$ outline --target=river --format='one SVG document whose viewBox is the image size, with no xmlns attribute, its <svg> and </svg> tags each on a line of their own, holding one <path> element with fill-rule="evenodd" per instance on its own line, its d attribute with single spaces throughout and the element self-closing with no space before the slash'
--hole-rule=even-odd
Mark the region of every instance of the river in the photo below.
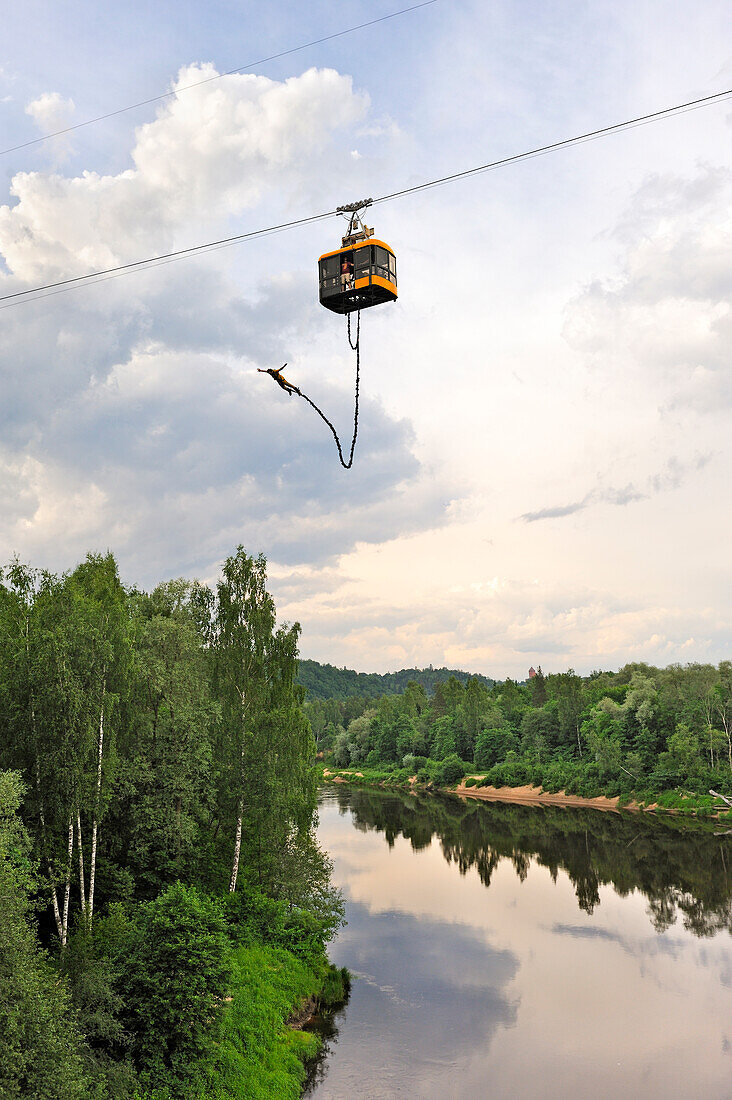
<svg viewBox="0 0 732 1100">
<path fill-rule="evenodd" d="M 732 836 L 715 836 L 715 827 L 637 814 L 513 805 L 334 786 L 321 793 L 319 839 L 334 861 L 334 879 L 345 895 L 347 923 L 330 948 L 333 961 L 357 974 L 347 1005 L 324 1025 L 325 1051 L 312 1068 L 304 1095 L 319 1100 L 413 1098 L 555 1097 L 732 1098 Z"/>
</svg>

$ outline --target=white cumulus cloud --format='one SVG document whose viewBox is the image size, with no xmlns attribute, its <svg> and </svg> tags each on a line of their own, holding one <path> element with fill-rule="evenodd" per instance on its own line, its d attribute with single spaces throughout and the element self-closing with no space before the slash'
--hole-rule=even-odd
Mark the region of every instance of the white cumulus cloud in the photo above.
<svg viewBox="0 0 732 1100">
<path fill-rule="evenodd" d="M 65 98 L 58 92 L 45 93 L 28 103 L 25 110 L 43 132 L 48 133 L 61 129 L 69 125 L 75 110 L 75 106 L 72 98 Z"/>
<path fill-rule="evenodd" d="M 283 562 L 325 563 L 361 543 L 442 523 L 446 492 L 415 457 L 412 425 L 392 416 L 364 386 L 356 466 L 348 475 L 340 468 L 329 431 L 300 400 L 287 398 L 254 368 L 289 362 L 295 380 L 315 395 L 349 442 L 353 413 L 353 359 L 341 324 L 319 307 L 315 278 L 268 258 L 270 243 L 248 253 L 243 287 L 235 254 L 229 251 L 3 310 L 4 348 L 0 363 L 0 481 L 5 522 L 0 530 L 0 560 L 15 552 L 52 567 L 64 566 L 91 547 L 112 546 L 133 578 L 147 582 L 175 572 L 207 572 L 240 541 Z M 155 119 L 137 129 L 130 166 L 115 174 L 24 171 L 13 177 L 10 201 L 0 207 L 0 294 L 175 249 L 227 230 L 231 217 L 256 208 L 262 220 L 321 188 L 324 179 L 352 171 L 348 135 L 354 124 L 368 121 L 369 98 L 334 70 L 311 70 L 282 82 L 248 74 L 228 76 L 188 90 L 185 86 L 217 74 L 210 65 L 183 68 Z M 31 105 L 38 125 L 57 125 L 64 102 L 50 94 Z"/>
</svg>

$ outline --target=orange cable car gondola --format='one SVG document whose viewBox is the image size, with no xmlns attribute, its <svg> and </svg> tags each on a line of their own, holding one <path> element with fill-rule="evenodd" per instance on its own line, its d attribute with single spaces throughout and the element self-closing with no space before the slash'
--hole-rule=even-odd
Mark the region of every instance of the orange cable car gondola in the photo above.
<svg viewBox="0 0 732 1100">
<path fill-rule="evenodd" d="M 372 199 L 337 208 L 337 212 L 350 215 L 349 227 L 340 248 L 322 255 L 319 259 L 319 296 L 321 304 L 335 313 L 346 314 L 386 302 L 396 301 L 397 295 L 396 257 L 389 245 L 373 237 L 373 230 L 365 225 L 358 213 L 372 203 Z"/>
</svg>

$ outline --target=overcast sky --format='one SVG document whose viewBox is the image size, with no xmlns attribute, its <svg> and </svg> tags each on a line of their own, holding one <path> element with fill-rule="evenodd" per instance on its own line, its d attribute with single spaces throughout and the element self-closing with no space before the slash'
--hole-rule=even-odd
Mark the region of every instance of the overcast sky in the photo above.
<svg viewBox="0 0 732 1100">
<path fill-rule="evenodd" d="M 317 400 L 349 439 L 354 365 L 342 319 L 318 304 L 316 257 L 341 243 L 337 219 L 0 311 L 0 554 L 61 571 L 92 549 L 115 551 L 124 581 L 149 586 L 179 574 L 215 581 L 221 560 L 239 544 L 266 555 L 279 612 L 302 623 L 302 655 L 367 671 L 428 664 L 523 677 L 531 663 L 547 670 L 613 668 L 629 661 L 715 661 L 731 656 L 730 412 L 732 404 L 732 109 L 731 101 L 376 207 L 369 220 L 397 252 L 400 300 L 363 313 L 361 430 L 353 471 L 341 470 L 330 433 L 308 408 L 255 370 L 288 362 L 287 375 Z M 727 0 L 521 3 L 448 0 L 262 66 L 256 60 L 400 8 L 399 0 L 281 3 L 112 2 L 29 0 L 4 12 L 0 59 L 0 148 L 174 88 L 174 97 L 0 157 L 0 294 L 249 230 L 390 191 L 732 86 L 732 8 Z M 183 91 L 183 86 L 240 66 L 244 72 Z"/>
</svg>

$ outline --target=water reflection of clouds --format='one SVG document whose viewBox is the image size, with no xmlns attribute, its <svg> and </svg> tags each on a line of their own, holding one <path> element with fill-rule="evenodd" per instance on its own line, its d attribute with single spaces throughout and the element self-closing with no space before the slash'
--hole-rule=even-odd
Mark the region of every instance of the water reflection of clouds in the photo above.
<svg viewBox="0 0 732 1100">
<path fill-rule="evenodd" d="M 346 792 L 339 792 L 340 805 L 322 805 L 320 839 L 336 862 L 336 881 L 345 891 L 349 924 L 333 947 L 337 961 L 370 976 L 356 984 L 330 1064 L 329 1086 L 312 1094 L 320 1100 L 350 1097 L 473 1097 L 540 1095 L 544 1097 L 642 1095 L 652 1098 L 675 1094 L 680 1080 L 696 1082 L 698 1095 L 732 1098 L 727 1050 L 732 962 L 728 935 L 698 931 L 725 918 L 723 909 L 714 908 L 719 882 L 706 876 L 704 837 L 677 836 L 658 824 L 589 815 L 551 815 L 477 807 L 468 815 L 437 800 L 419 805 L 374 791 L 346 797 L 361 826 L 343 814 Z M 692 912 L 695 893 L 665 880 L 668 862 L 682 884 L 700 882 L 712 920 L 690 925 L 681 902 Z M 670 921 L 657 922 L 649 908 L 650 895 L 679 906 Z M 501 853 L 486 886 L 478 857 L 486 846 Z M 594 876 L 596 904 L 583 909 L 580 885 Z M 643 828 L 647 850 L 628 846 L 628 827 Z M 525 856 L 520 877 L 512 857 L 518 851 Z M 414 850 L 414 835 L 428 846 Z M 556 860 L 547 838 L 556 837 Z"/>
<path fill-rule="evenodd" d="M 572 925 L 555 922 L 549 930 L 556 935 L 568 936 L 575 939 L 600 939 L 617 944 L 627 954 L 634 957 L 650 956 L 662 954 L 675 958 L 689 945 L 679 938 L 672 938 L 667 935 L 656 935 L 634 940 L 608 928 L 590 925 Z"/>
<path fill-rule="evenodd" d="M 476 1047 L 486 1052 L 498 1029 L 515 1026 L 519 1001 L 506 990 L 518 972 L 518 958 L 510 951 L 489 946 L 482 931 L 438 920 L 419 919 L 402 912 L 389 911 L 373 914 L 366 906 L 353 902 L 348 905 L 348 923 L 331 952 L 335 962 L 363 975 L 353 985 L 348 1010 L 349 1018 L 358 1020 L 358 1028 L 341 1032 L 336 1055 L 316 1093 L 323 1100 L 359 1094 L 372 1098 L 394 1096 L 396 1080 L 402 1095 L 452 1096 L 448 1082 L 456 1068 Z M 372 1042 L 378 1034 L 378 1062 L 370 1071 L 363 1065 L 363 1044 Z"/>
</svg>

